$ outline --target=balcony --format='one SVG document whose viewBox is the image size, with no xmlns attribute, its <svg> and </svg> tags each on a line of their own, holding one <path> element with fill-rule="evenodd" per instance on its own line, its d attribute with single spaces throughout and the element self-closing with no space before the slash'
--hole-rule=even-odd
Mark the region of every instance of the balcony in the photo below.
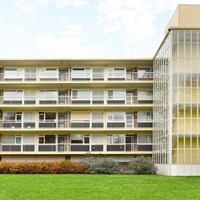
<svg viewBox="0 0 200 200">
<path fill-rule="evenodd" d="M 63 153 L 84 152 L 82 153 L 95 152 L 108 153 L 117 152 L 125 152 L 129 153 L 134 152 L 151 152 L 152 150 L 152 143 L 120 143 L 112 144 L 104 143 L 106 144 L 100 143 L 97 144 L 93 143 L 86 144 L 72 143 L 53 143 L 43 144 L 27 143 L 19 144 L 1 143 L 0 146 L 0 152 L 4 153 L 20 153 L 18 152 L 31 153 L 35 152 L 42 153 L 46 152 L 49 153 L 53 152 L 62 153 Z"/>
<path fill-rule="evenodd" d="M 90 105 L 98 105 L 96 104 L 102 105 L 119 104 L 123 105 L 144 104 L 152 104 L 153 102 L 153 96 L 135 96 L 131 94 L 126 94 L 126 96 L 124 97 L 117 97 L 117 98 L 110 96 L 102 95 L 104 96 L 89 96 L 86 98 L 80 98 L 80 99 L 65 95 L 59 96 L 56 98 L 48 98 L 50 97 L 42 98 L 37 98 L 36 96 L 14 97 L 16 96 L 8 97 L 0 96 L 0 104 L 3 105 L 53 105 L 81 105 L 85 104 Z"/>
<path fill-rule="evenodd" d="M 56 72 L 40 73 L 32 73 L 18 72 L 16 73 L 10 73 L 8 74 L 4 73 L 0 73 L 0 82 L 52 82 L 65 82 L 74 81 L 72 82 L 81 81 L 85 82 L 98 81 L 138 81 L 153 80 L 153 72 L 147 72 L 143 73 L 137 72 L 128 72 L 124 74 L 120 73 L 113 72 L 113 73 L 109 72 L 108 74 L 104 73 L 90 73 L 92 72 L 86 73 L 79 73 L 81 74 L 75 73 L 60 73 Z"/>
<path fill-rule="evenodd" d="M 1 120 L 0 123 L 0 128 L 5 129 L 42 129 L 81 129 L 110 129 L 119 129 L 117 128 L 124 129 L 129 129 L 140 128 L 138 129 L 152 128 L 153 124 L 152 120 L 144 121 L 139 120 L 125 121 L 114 121 L 94 120 L 61 120 L 51 119 L 53 120 L 38 121 L 40 122 L 30 121 L 23 121 L 7 120 L 5 121 Z"/>
</svg>

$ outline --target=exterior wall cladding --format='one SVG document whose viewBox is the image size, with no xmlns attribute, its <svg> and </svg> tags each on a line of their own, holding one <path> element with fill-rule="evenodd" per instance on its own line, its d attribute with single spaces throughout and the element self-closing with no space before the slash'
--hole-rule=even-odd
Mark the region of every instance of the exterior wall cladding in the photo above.
<svg viewBox="0 0 200 200">
<path fill-rule="evenodd" d="M 76 59 L 72 60 L 62 59 L 46 59 L 20 60 L 4 59 L 0 60 L 0 155 L 2 161 L 26 161 L 63 160 L 70 159 L 76 161 L 80 160 L 87 154 L 102 154 L 113 157 L 117 162 L 128 162 L 134 157 L 143 155 L 152 157 L 158 168 L 158 173 L 166 175 L 200 175 L 200 108 L 200 13 L 200 5 L 179 5 L 167 26 L 165 36 L 154 57 L 149 59 Z"/>
</svg>

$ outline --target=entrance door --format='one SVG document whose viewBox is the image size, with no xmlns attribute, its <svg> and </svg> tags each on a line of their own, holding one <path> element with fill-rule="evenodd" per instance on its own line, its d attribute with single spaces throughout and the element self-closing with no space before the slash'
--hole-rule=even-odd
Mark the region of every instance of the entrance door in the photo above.
<svg viewBox="0 0 200 200">
<path fill-rule="evenodd" d="M 65 148 L 64 147 L 65 140 L 65 136 L 58 136 L 58 144 L 57 149 L 59 152 L 63 152 Z"/>
<path fill-rule="evenodd" d="M 126 128 L 133 128 L 133 123 L 134 125 L 133 120 L 134 122 L 134 118 L 133 114 L 126 114 Z"/>
</svg>

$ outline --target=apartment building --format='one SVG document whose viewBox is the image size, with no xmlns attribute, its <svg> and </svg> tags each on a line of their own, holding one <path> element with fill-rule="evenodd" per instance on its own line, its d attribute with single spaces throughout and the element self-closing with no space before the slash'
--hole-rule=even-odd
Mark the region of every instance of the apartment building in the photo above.
<svg viewBox="0 0 200 200">
<path fill-rule="evenodd" d="M 25 161 L 29 160 L 33 161 L 44 160 L 79 160 L 86 154 L 103 154 L 114 156 L 116 160 L 123 162 L 127 162 L 135 155 L 152 155 L 153 100 L 153 83 L 152 60 L 1 60 L 1 95 L 0 99 L 1 107 L 0 121 L 1 137 L 1 160 L 10 161 Z"/>
<path fill-rule="evenodd" d="M 199 108 L 200 94 L 200 5 L 179 5 L 165 30 L 165 36 L 153 58 L 129 59 L 24 59 L 0 59 L 0 157 L 2 161 L 31 161 L 70 160 L 79 161 L 87 154 L 99 154 L 111 156 L 118 162 L 128 162 L 134 157 L 142 155 L 151 156 L 158 167 L 158 173 L 168 175 L 200 175 L 200 112 Z"/>
</svg>

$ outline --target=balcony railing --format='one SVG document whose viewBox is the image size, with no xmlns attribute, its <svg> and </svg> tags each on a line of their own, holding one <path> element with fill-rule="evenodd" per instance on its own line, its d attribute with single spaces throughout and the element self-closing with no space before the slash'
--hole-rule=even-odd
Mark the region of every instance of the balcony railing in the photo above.
<svg viewBox="0 0 200 200">
<path fill-rule="evenodd" d="M 85 129 L 95 129 L 100 128 L 104 129 L 129 128 L 150 128 L 153 126 L 153 122 L 151 120 L 147 121 L 141 121 L 136 120 L 128 121 L 114 121 L 94 120 L 61 120 L 51 119 L 53 120 L 49 120 L 41 121 L 37 122 L 29 120 L 25 121 L 4 120 L 0 120 L 0 128 L 7 129 L 33 129 L 37 128 L 42 129 L 46 128 L 47 129 L 57 128 L 64 129 L 71 128 L 80 129 L 78 128 Z"/>
<path fill-rule="evenodd" d="M 15 105 L 13 104 L 22 105 L 20 104 L 25 105 L 33 104 L 31 105 L 37 104 L 41 105 L 48 104 L 70 105 L 77 104 L 95 104 L 93 105 L 100 104 L 106 104 L 104 105 L 113 104 L 128 104 L 126 105 L 135 104 L 152 104 L 153 102 L 153 96 L 134 96 L 130 94 L 127 94 L 126 97 L 121 97 L 116 98 L 112 96 L 90 96 L 87 98 L 80 98 L 80 99 L 70 96 L 63 95 L 56 98 L 49 97 L 39 98 L 35 97 L 37 96 L 28 96 L 22 97 L 24 96 L 18 97 L 13 96 L 11 97 L 6 97 L 0 96 L 0 104 L 10 104 Z"/>
<path fill-rule="evenodd" d="M 54 72 L 48 73 L 29 73 L 20 72 L 16 73 L 11 73 L 7 74 L 5 73 L 0 73 L 0 82 L 34 82 L 39 81 L 43 82 L 52 81 L 80 81 L 126 81 L 150 80 L 153 80 L 153 72 L 147 72 L 143 73 L 137 72 L 132 72 L 125 74 L 121 74 L 112 73 L 114 74 L 95 73 L 83 74 L 63 73 L 58 73 Z"/>
<path fill-rule="evenodd" d="M 97 143 L 99 144 L 94 143 L 90 144 L 70 143 L 48 143 L 44 144 L 44 143 L 39 144 L 31 143 L 16 144 L 6 143 L 1 143 L 0 146 L 0 152 L 27 152 L 25 153 L 32 152 L 61 152 L 65 153 L 74 152 L 121 152 L 135 152 L 152 151 L 152 143 L 121 143 L 109 144 Z"/>
</svg>

